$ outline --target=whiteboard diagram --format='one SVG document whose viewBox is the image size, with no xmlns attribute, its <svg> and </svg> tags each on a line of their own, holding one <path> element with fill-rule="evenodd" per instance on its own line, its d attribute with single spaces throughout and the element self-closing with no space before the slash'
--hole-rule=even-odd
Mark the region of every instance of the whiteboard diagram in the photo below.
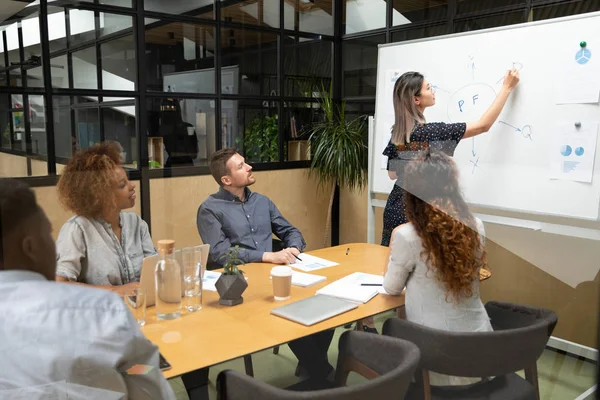
<svg viewBox="0 0 600 400">
<path fill-rule="evenodd" d="M 600 13 L 586 15 L 438 37 L 427 39 L 383 45 L 379 47 L 375 127 L 373 190 L 377 193 L 389 194 L 394 184 L 385 171 L 387 161 L 381 153 L 389 141 L 391 128 L 394 123 L 393 88 L 395 81 L 403 72 L 420 71 L 436 91 L 436 104 L 424 110 L 427 122 L 473 122 L 480 118 L 500 92 L 506 72 L 513 67 L 519 70 L 521 81 L 510 96 L 506 105 L 489 132 L 461 141 L 455 151 L 454 158 L 460 170 L 461 188 L 468 202 L 477 206 L 536 214 L 553 215 L 598 220 L 600 205 L 600 163 L 594 159 L 584 167 L 592 177 L 587 181 L 588 174 L 578 180 L 555 179 L 551 167 L 556 135 L 560 127 L 580 120 L 588 123 L 600 121 L 600 61 L 594 52 L 600 45 Z M 589 154 L 586 147 L 571 144 L 571 167 L 582 168 L 581 160 Z M 581 47 L 581 38 L 597 39 Z M 581 147 L 585 155 L 576 156 L 576 147 Z"/>
</svg>

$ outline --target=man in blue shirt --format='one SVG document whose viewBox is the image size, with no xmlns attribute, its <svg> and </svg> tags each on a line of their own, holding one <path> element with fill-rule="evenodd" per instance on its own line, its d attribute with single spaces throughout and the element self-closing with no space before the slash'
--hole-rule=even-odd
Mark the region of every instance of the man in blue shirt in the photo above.
<svg viewBox="0 0 600 400">
<path fill-rule="evenodd" d="M 199 208 L 197 216 L 197 227 L 203 242 L 211 245 L 209 263 L 221 267 L 224 262 L 221 258 L 231 246 L 240 245 L 240 259 L 247 263 L 258 262 L 281 264 L 293 263 L 296 257 L 305 247 L 305 242 L 300 232 L 283 217 L 273 202 L 265 196 L 251 191 L 248 187 L 255 183 L 252 168 L 235 149 L 227 148 L 216 152 L 212 157 L 210 163 L 211 173 L 220 186 L 219 191 L 208 197 Z M 272 238 L 273 233 L 284 242 L 284 249 L 273 253 Z"/>
<path fill-rule="evenodd" d="M 306 245 L 301 233 L 284 218 L 272 201 L 265 196 L 250 191 L 248 187 L 255 183 L 252 168 L 234 148 L 225 148 L 214 153 L 209 164 L 212 176 L 220 187 L 219 191 L 208 197 L 199 208 L 197 216 L 197 227 L 203 242 L 211 245 L 209 260 L 220 267 L 224 261 L 220 259 L 230 247 L 238 245 L 240 249 L 240 257 L 245 263 L 260 262 L 279 264 L 293 263 Z M 334 331 L 330 330 L 289 342 L 289 346 L 299 360 L 298 374 L 307 374 L 313 378 L 326 378 L 331 376 L 334 368 L 328 363 L 327 353 Z M 272 233 L 284 242 L 283 250 L 273 252 Z"/>
</svg>

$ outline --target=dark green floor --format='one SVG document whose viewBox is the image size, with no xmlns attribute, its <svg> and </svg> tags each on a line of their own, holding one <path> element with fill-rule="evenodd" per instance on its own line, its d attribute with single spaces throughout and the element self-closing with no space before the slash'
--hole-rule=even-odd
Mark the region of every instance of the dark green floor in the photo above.
<svg viewBox="0 0 600 400">
<path fill-rule="evenodd" d="M 538 361 L 538 370 L 541 399 L 546 400 L 570 400 L 575 399 L 595 384 L 595 367 L 593 363 L 562 355 L 550 350 L 546 350 Z M 279 355 L 275 355 L 269 350 L 254 354 L 253 359 L 255 378 L 261 380 L 278 387 L 285 387 L 297 382 L 294 372 L 296 367 L 297 361 L 287 346 L 281 346 Z M 218 365 L 210 369 L 210 382 L 209 391 L 211 399 L 216 399 L 215 381 L 219 372 L 225 369 L 233 369 L 244 373 L 244 364 L 242 359 L 238 359 Z M 344 329 L 338 328 L 329 351 L 330 363 L 335 366 L 337 358 L 337 342 Z M 188 399 L 186 392 L 180 379 L 174 379 L 170 382 L 179 400 Z M 380 332 L 382 323 L 394 314 L 386 313 L 376 317 L 376 324 Z M 356 383 L 363 379 L 359 376 L 351 374 L 349 384 Z"/>
</svg>

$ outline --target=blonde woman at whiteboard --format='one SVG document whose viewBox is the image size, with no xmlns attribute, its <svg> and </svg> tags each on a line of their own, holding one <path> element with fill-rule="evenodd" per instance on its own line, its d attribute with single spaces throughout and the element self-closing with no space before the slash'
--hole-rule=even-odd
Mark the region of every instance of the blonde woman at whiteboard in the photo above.
<svg viewBox="0 0 600 400">
<path fill-rule="evenodd" d="M 499 116 L 510 94 L 519 81 L 518 70 L 514 68 L 506 73 L 501 90 L 494 101 L 478 121 L 466 123 L 454 123 L 448 124 L 440 122 L 426 123 L 424 116 L 425 109 L 435 105 L 435 90 L 422 74 L 415 72 L 407 72 L 401 75 L 396 81 L 393 92 L 393 102 L 395 117 L 395 123 L 392 129 L 392 137 L 382 154 L 388 157 L 387 167 L 389 178 L 396 181 L 393 189 L 389 196 L 384 210 L 382 240 L 380 245 L 389 246 L 392 233 L 397 226 L 407 223 L 404 198 L 403 179 L 403 173 L 405 165 L 423 150 L 430 148 L 442 151 L 451 157 L 456 147 L 461 139 L 475 136 L 488 131 Z M 372 317 L 362 320 L 364 332 L 377 333 Z"/>
<path fill-rule="evenodd" d="M 405 211 L 403 181 L 402 177 L 404 166 L 422 150 L 429 148 L 442 151 L 451 157 L 456 147 L 461 139 L 475 136 L 488 131 L 499 116 L 510 94 L 519 81 L 519 74 L 515 68 L 507 72 L 504 79 L 502 88 L 494 101 L 479 120 L 473 122 L 448 124 L 440 122 L 426 123 L 424 116 L 425 109 L 435 105 L 435 90 L 421 73 L 415 72 L 406 72 L 399 77 L 395 84 L 393 92 L 393 103 L 395 115 L 395 123 L 392 129 L 392 138 L 382 154 L 388 157 L 388 176 L 397 182 L 388 198 L 384 212 L 383 223 L 382 245 L 389 246 L 392 232 L 394 228 L 407 222 Z"/>
</svg>

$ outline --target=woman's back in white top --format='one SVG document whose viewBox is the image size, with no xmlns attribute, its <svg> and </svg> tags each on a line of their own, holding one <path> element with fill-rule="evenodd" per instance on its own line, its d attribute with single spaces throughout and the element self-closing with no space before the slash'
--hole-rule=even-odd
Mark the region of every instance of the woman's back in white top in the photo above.
<svg viewBox="0 0 600 400">
<path fill-rule="evenodd" d="M 389 294 L 399 295 L 406 286 L 405 300 L 407 320 L 429 327 L 437 329 L 458 332 L 484 332 L 493 330 L 488 316 L 479 296 L 479 279 L 474 279 L 472 288 L 473 294 L 469 298 L 463 297 L 457 302 L 447 290 L 445 286 L 436 276 L 435 268 L 426 262 L 426 257 L 421 255 L 424 249 L 422 242 L 413 225 L 409 223 L 399 227 L 393 232 L 390 248 L 390 256 L 387 272 L 384 279 L 384 288 Z M 468 384 L 467 380 L 445 377 L 450 379 L 436 379 L 432 376 L 432 384 L 440 385 L 457 384 Z M 477 227 L 482 243 L 484 243 L 484 230 L 483 223 L 476 218 Z"/>
</svg>

